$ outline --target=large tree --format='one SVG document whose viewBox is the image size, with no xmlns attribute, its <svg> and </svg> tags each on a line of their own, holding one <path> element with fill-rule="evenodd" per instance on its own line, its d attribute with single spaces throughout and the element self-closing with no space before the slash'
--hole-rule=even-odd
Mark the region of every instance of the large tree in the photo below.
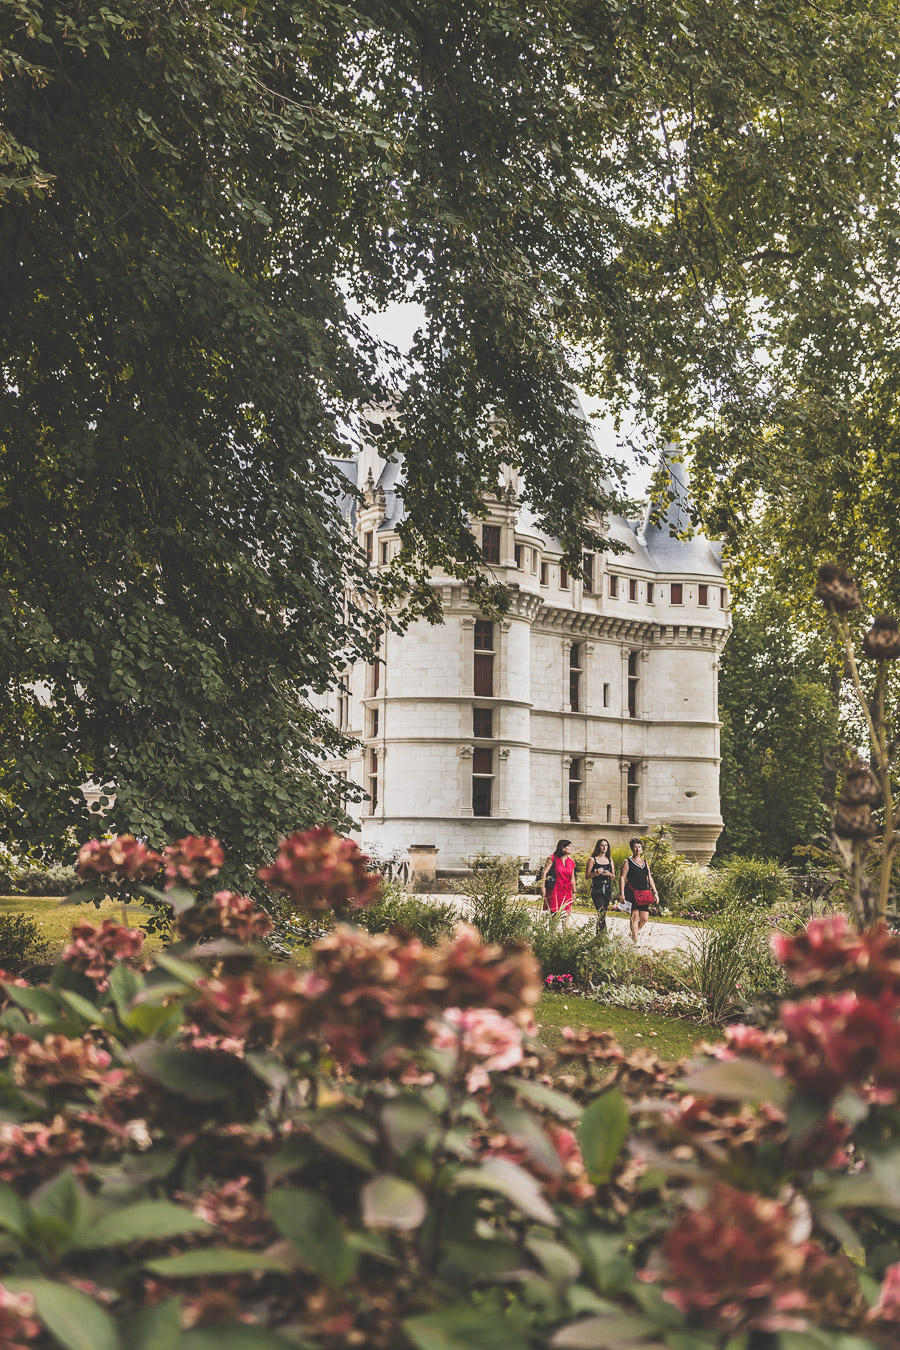
<svg viewBox="0 0 900 1350">
<path fill-rule="evenodd" d="M 49 847 L 89 827 L 76 787 L 88 775 L 117 789 L 112 822 L 158 839 L 176 829 L 215 829 L 247 861 L 282 828 L 339 809 L 315 756 L 331 733 L 307 704 L 305 690 L 325 687 L 340 659 L 370 652 L 382 619 L 377 586 L 345 547 L 330 459 L 343 453 L 342 428 L 369 404 L 394 394 L 398 416 L 385 425 L 385 449 L 406 456 L 406 552 L 396 584 L 433 614 L 424 573 L 438 563 L 480 583 L 469 522 L 506 461 L 522 468 L 531 499 L 575 567 L 611 497 L 598 485 L 603 466 L 570 399 L 574 382 L 623 405 L 636 395 L 661 431 L 687 431 L 714 413 L 753 430 L 769 397 L 753 369 L 764 340 L 800 353 L 825 335 L 827 302 L 813 303 L 814 281 L 836 271 L 846 312 L 859 310 L 858 280 L 885 214 L 886 165 L 894 153 L 900 18 L 895 5 L 774 0 L 761 4 L 574 0 L 336 4 L 264 0 L 232 8 L 190 0 L 133 0 L 122 8 L 89 0 L 0 0 L 0 345 L 2 608 L 3 705 L 0 750 L 14 836 Z M 375 350 L 347 302 L 372 309 L 415 298 L 427 316 L 407 362 Z M 348 583 L 360 602 L 343 609 Z"/>
</svg>

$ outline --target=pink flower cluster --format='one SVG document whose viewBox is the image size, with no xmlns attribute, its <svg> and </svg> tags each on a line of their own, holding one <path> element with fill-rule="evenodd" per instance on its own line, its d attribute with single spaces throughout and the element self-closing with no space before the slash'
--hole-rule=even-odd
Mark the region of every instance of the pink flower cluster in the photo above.
<svg viewBox="0 0 900 1350">
<path fill-rule="evenodd" d="M 272 930 L 273 924 L 271 917 L 257 907 L 252 898 L 227 891 L 220 891 L 215 894 L 211 902 L 204 905 L 196 905 L 180 913 L 176 925 L 181 937 L 196 940 L 225 938 L 244 943 L 249 943 L 262 938 Z"/>
<path fill-rule="evenodd" d="M 33 1296 L 25 1292 L 13 1293 L 0 1282 L 0 1345 L 5 1350 L 23 1350 L 24 1342 L 33 1339 L 39 1335 L 41 1329 L 39 1323 L 34 1319 L 35 1304 Z"/>
<path fill-rule="evenodd" d="M 546 976 L 545 982 L 549 989 L 557 988 L 565 990 L 570 990 L 574 983 L 572 974 L 551 975 Z"/>
<path fill-rule="evenodd" d="M 38 1178 L 58 1173 L 62 1161 L 71 1162 L 83 1154 L 84 1138 L 81 1130 L 73 1127 L 58 1113 L 49 1122 L 39 1121 L 19 1123 L 11 1122 L 0 1122 L 0 1179 L 22 1185 L 33 1183 Z"/>
<path fill-rule="evenodd" d="M 466 1074 L 466 1083 L 470 1092 L 477 1092 L 490 1086 L 490 1072 L 507 1070 L 523 1060 L 522 1030 L 515 1022 L 489 1008 L 477 1008 L 468 1010 L 452 1007 L 444 1010 L 441 1020 L 433 1024 L 433 1043 L 436 1048 L 453 1051 L 456 1055 L 458 1064 Z"/>
<path fill-rule="evenodd" d="M 302 1040 L 314 1024 L 311 1008 L 322 983 L 310 972 L 259 964 L 244 973 L 199 979 L 197 983 L 198 997 L 188 1010 L 202 1033 L 209 1031 L 221 1034 L 233 1041 L 249 1041 L 271 1045 L 286 1045 Z"/>
<path fill-rule="evenodd" d="M 63 952 L 63 961 L 74 970 L 82 973 L 93 982 L 99 992 L 104 992 L 109 986 L 109 972 L 119 960 L 134 961 L 142 951 L 145 935 L 141 930 L 125 928 L 111 919 L 105 919 L 98 928 L 88 922 L 72 926 L 72 941 Z"/>
<path fill-rule="evenodd" d="M 806 1001 L 782 1004 L 781 1017 L 788 1038 L 782 1062 L 793 1081 L 811 1097 L 827 1100 L 839 1094 L 845 1086 L 863 1087 L 871 1100 L 885 1103 L 895 1101 L 900 1087 L 900 1025 L 897 999 L 885 996 L 877 1000 L 844 991 Z"/>
<path fill-rule="evenodd" d="M 381 877 L 366 870 L 368 859 L 351 840 L 341 838 L 330 827 L 322 826 L 303 832 L 297 831 L 282 842 L 272 866 L 259 870 L 258 876 L 270 887 L 287 895 L 293 907 L 308 913 L 314 913 L 351 904 L 363 908 L 376 900 L 381 884 Z"/>
<path fill-rule="evenodd" d="M 103 1082 L 111 1062 L 111 1055 L 88 1037 L 71 1038 L 58 1034 L 51 1034 L 39 1041 L 24 1033 L 17 1033 L 10 1037 L 8 1044 L 0 1043 L 0 1052 L 10 1059 L 13 1081 L 19 1086 L 30 1090 L 64 1087 L 70 1090 L 75 1087 Z"/>
<path fill-rule="evenodd" d="M 852 931 L 843 915 L 835 915 L 828 918 L 812 920 L 807 927 L 792 937 L 777 933 L 773 938 L 773 951 L 797 987 L 807 992 L 852 988 L 857 994 L 875 997 L 890 993 L 900 1001 L 900 935 L 893 933 L 882 923 L 862 933 Z"/>
<path fill-rule="evenodd" d="M 167 880 L 167 889 L 179 884 L 190 886 L 216 875 L 224 862 L 225 854 L 221 843 L 214 837 L 190 835 L 172 842 L 164 851 L 165 873 Z"/>
<path fill-rule="evenodd" d="M 900 1323 L 900 1262 L 889 1266 L 885 1273 L 877 1302 L 870 1312 L 873 1319 L 879 1318 L 883 1321 Z"/>
<path fill-rule="evenodd" d="M 86 879 L 100 879 L 108 877 L 124 881 L 134 881 L 156 877 L 161 868 L 163 860 L 161 855 L 129 834 L 123 834 L 109 839 L 88 841 L 79 850 L 76 868 L 77 873 Z"/>
<path fill-rule="evenodd" d="M 666 1286 L 664 1297 L 695 1322 L 730 1333 L 751 1327 L 771 1331 L 804 1328 L 804 1311 L 815 1302 L 806 1279 L 819 1278 L 828 1259 L 816 1244 L 808 1241 L 809 1216 L 777 1200 L 741 1191 L 718 1182 L 700 1205 L 685 1212 L 667 1233 L 660 1251 L 660 1268 L 641 1271 L 643 1280 L 662 1279 Z M 834 1268 L 838 1284 L 844 1271 Z"/>
</svg>

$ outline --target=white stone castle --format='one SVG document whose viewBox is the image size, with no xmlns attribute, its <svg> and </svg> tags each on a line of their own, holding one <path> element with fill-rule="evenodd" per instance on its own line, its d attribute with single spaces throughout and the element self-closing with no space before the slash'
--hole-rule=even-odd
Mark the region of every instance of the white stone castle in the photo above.
<svg viewBox="0 0 900 1350">
<path fill-rule="evenodd" d="M 600 834 L 619 844 L 659 823 L 671 827 L 675 846 L 697 862 L 708 863 L 722 827 L 718 786 L 720 756 L 717 687 L 719 658 L 731 627 L 719 548 L 701 537 L 678 539 L 687 526 L 687 486 L 682 464 L 669 466 L 671 502 L 660 524 L 614 517 L 603 522 L 605 535 L 628 545 L 626 553 L 588 555 L 585 581 L 571 577 L 560 563 L 561 546 L 539 530 L 530 511 L 518 503 L 516 476 L 510 474 L 484 520 L 472 522 L 491 576 L 507 585 L 512 602 L 502 621 L 486 620 L 470 602 L 465 585 L 436 572 L 432 583 L 441 593 L 445 624 L 414 623 L 404 635 L 386 634 L 380 665 L 355 665 L 329 704 L 337 725 L 361 741 L 353 755 L 329 766 L 369 792 L 359 810 L 358 840 L 380 858 L 437 848 L 437 868 L 453 872 L 480 849 L 537 860 L 547 855 L 561 835 L 586 852 Z M 366 442 L 340 468 L 364 493 L 364 506 L 347 496 L 346 517 L 373 569 L 387 566 L 399 545 L 397 530 L 403 507 L 395 491 L 403 468 L 383 460 Z"/>
</svg>

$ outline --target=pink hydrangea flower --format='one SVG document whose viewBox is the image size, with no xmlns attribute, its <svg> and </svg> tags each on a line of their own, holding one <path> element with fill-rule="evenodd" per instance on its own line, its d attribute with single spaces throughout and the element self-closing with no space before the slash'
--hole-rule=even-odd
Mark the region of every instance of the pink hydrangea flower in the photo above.
<svg viewBox="0 0 900 1350">
<path fill-rule="evenodd" d="M 42 1329 L 34 1317 L 35 1303 L 33 1296 L 26 1292 L 12 1292 L 0 1282 L 0 1345 L 6 1350 L 24 1350 L 24 1342 L 36 1338 Z"/>
<path fill-rule="evenodd" d="M 162 856 L 129 834 L 122 834 L 109 839 L 88 841 L 79 850 L 76 868 L 78 874 L 88 880 L 109 877 L 130 881 L 152 878 L 157 875 L 162 865 Z"/>
<path fill-rule="evenodd" d="M 98 992 L 104 992 L 109 986 L 109 972 L 117 961 L 133 961 L 141 954 L 145 936 L 141 930 L 125 928 L 111 919 L 104 919 L 99 928 L 89 923 L 75 924 L 72 929 L 72 941 L 63 951 L 63 961 L 73 969 L 82 973 L 95 984 Z"/>
<path fill-rule="evenodd" d="M 522 1030 L 516 1023 L 491 1009 L 479 1008 L 464 1010 L 452 1007 L 445 1010 L 441 1021 L 434 1026 L 433 1043 L 436 1048 L 456 1051 L 460 1062 L 467 1067 L 466 1081 L 469 1091 L 476 1092 L 489 1086 L 491 1072 L 509 1069 L 521 1062 L 523 1057 Z"/>
<path fill-rule="evenodd" d="M 189 835 L 181 839 L 174 841 L 164 850 L 165 868 L 168 889 L 178 884 L 193 885 L 205 879 L 216 875 L 224 862 L 224 849 L 217 838 L 205 836 Z"/>
<path fill-rule="evenodd" d="M 368 859 L 353 841 L 339 837 L 330 827 L 322 826 L 304 832 L 298 831 L 282 841 L 272 866 L 259 870 L 258 876 L 272 889 L 284 892 L 297 909 L 307 912 L 317 912 L 350 904 L 361 908 L 374 902 L 381 885 L 381 877 L 367 870 Z"/>
<path fill-rule="evenodd" d="M 896 1263 L 887 1268 L 884 1277 L 877 1302 L 871 1311 L 871 1318 L 900 1323 L 900 1263 Z"/>
</svg>

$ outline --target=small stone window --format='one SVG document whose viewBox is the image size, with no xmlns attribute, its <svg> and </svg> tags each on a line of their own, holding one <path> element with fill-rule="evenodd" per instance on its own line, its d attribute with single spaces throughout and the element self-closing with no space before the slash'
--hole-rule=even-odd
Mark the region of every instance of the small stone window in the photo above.
<svg viewBox="0 0 900 1350">
<path fill-rule="evenodd" d="M 670 600 L 672 605 L 679 605 L 683 604 L 683 583 L 671 583 L 670 590 Z"/>
<path fill-rule="evenodd" d="M 493 709 L 476 707 L 473 710 L 473 737 L 480 739 L 493 739 Z"/>
<path fill-rule="evenodd" d="M 378 804 L 378 770 L 379 766 L 378 751 L 372 748 L 369 752 L 369 766 L 368 779 L 370 802 L 370 813 L 374 813 Z"/>
<path fill-rule="evenodd" d="M 484 525 L 482 529 L 482 552 L 485 563 L 500 564 L 500 526 Z"/>
<path fill-rule="evenodd" d="M 619 588 L 619 578 L 617 574 L 610 573 L 608 580 L 610 598 L 618 598 Z"/>
<path fill-rule="evenodd" d="M 593 554 L 588 553 L 583 555 L 583 568 L 584 572 L 583 589 L 585 593 L 591 593 L 593 590 L 593 578 L 594 556 Z"/>
<path fill-rule="evenodd" d="M 638 581 L 634 578 L 629 578 L 629 600 L 633 602 L 638 600 Z"/>
<path fill-rule="evenodd" d="M 709 588 L 707 584 L 698 584 L 698 604 L 705 607 L 708 606 L 709 600 Z"/>
<path fill-rule="evenodd" d="M 365 548 L 367 563 L 371 566 L 374 554 L 374 533 L 371 531 L 367 531 L 364 536 Z"/>
<path fill-rule="evenodd" d="M 491 813 L 493 778 L 493 749 L 480 747 L 473 750 L 473 773 L 472 806 L 474 816 L 489 817 Z"/>
<path fill-rule="evenodd" d="M 560 565 L 559 574 L 559 585 L 560 589 L 569 589 L 569 575 L 566 567 Z"/>
<path fill-rule="evenodd" d="M 583 671 L 582 662 L 582 644 L 576 643 L 570 647 L 569 664 L 569 699 L 571 712 L 581 711 L 581 679 Z"/>
<path fill-rule="evenodd" d="M 543 561 L 540 564 L 540 585 L 545 588 L 548 584 L 548 564 Z"/>
<path fill-rule="evenodd" d="M 654 591 L 652 582 L 648 582 L 646 588 L 646 599 L 648 604 L 654 604 Z"/>
<path fill-rule="evenodd" d="M 580 822 L 581 795 L 583 779 L 582 772 L 583 761 L 579 759 L 572 759 L 569 769 L 568 798 L 569 816 L 571 822 Z"/>
<path fill-rule="evenodd" d="M 627 816 L 629 824 L 637 824 L 639 820 L 639 773 L 640 767 L 638 763 L 634 762 L 628 764 L 627 779 Z"/>
<path fill-rule="evenodd" d="M 494 625 L 492 621 L 478 619 L 475 624 L 474 641 L 474 693 L 476 697 L 493 697 L 494 669 Z"/>
<path fill-rule="evenodd" d="M 628 655 L 628 714 L 630 718 L 637 718 L 639 674 L 638 669 L 639 652 L 631 651 Z"/>
</svg>

